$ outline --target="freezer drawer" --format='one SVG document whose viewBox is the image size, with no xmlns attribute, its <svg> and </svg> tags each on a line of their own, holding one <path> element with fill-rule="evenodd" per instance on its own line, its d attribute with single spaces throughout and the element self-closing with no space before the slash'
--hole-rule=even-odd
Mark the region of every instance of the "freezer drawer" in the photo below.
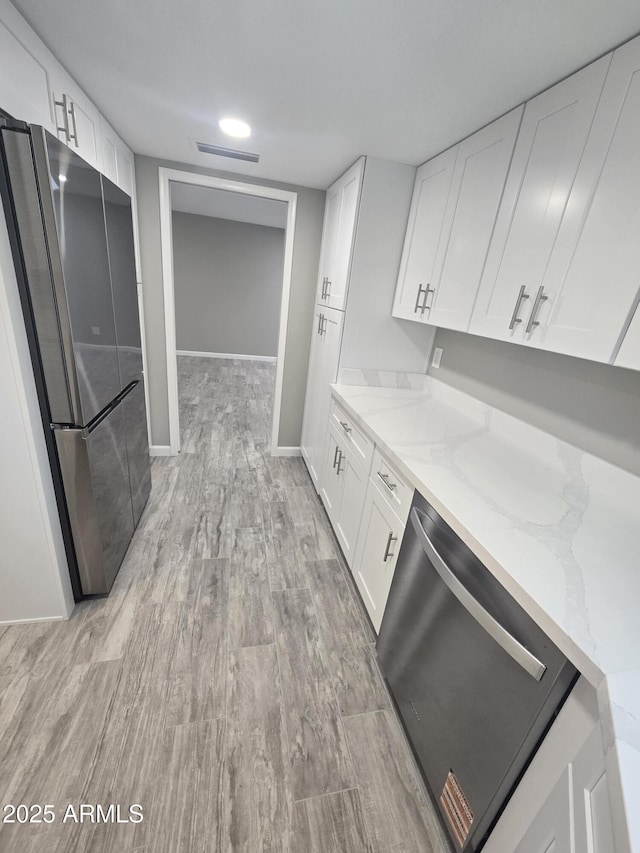
<svg viewBox="0 0 640 853">
<path fill-rule="evenodd" d="M 55 434 L 65 495 L 76 554 L 83 595 L 109 593 L 134 532 L 134 526 L 128 468 L 124 408 L 120 405 L 113 409 L 88 435 L 81 429 L 56 429 Z"/>
</svg>

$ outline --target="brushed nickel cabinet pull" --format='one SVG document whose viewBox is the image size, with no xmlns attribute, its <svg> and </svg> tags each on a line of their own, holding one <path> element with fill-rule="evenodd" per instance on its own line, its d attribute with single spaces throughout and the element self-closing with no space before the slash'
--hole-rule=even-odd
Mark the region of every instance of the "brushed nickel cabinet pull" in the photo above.
<svg viewBox="0 0 640 853">
<path fill-rule="evenodd" d="M 417 312 L 420 306 L 420 298 L 423 293 L 426 299 L 427 289 L 423 288 L 422 284 L 420 282 L 419 285 L 416 300 L 414 309 L 414 313 L 418 313 Z M 423 309 L 424 312 L 424 306 Z"/>
<path fill-rule="evenodd" d="M 387 560 L 394 556 L 391 552 L 391 547 L 393 542 L 397 541 L 397 537 L 393 536 L 393 532 L 390 532 L 387 541 L 383 558 L 383 562 L 387 562 Z"/>
<path fill-rule="evenodd" d="M 513 330 L 518 323 L 523 322 L 518 316 L 522 302 L 530 297 L 525 291 L 525 285 L 522 285 L 519 291 L 509 326 L 509 330 Z"/>
<path fill-rule="evenodd" d="M 337 472 L 336 472 L 338 476 L 342 473 L 343 469 L 341 468 L 342 462 L 344 458 L 344 455 L 340 449 L 339 451 L 339 455 L 337 465 Z"/>
<path fill-rule="evenodd" d="M 540 286 L 537 292 L 531 313 L 528 323 L 525 330 L 527 334 L 531 333 L 535 327 L 539 325 L 539 322 L 536 318 L 542 302 L 547 301 L 548 296 L 544 294 L 544 287 Z"/>
<path fill-rule="evenodd" d="M 62 112 L 63 122 L 62 126 L 58 125 L 56 126 L 56 130 L 58 133 L 62 132 L 65 136 L 65 141 L 68 143 L 71 137 L 70 131 L 69 120 L 68 100 L 66 94 L 63 94 L 61 100 L 54 100 L 54 105 L 61 108 Z"/>
<path fill-rule="evenodd" d="M 338 460 L 338 453 L 340 452 L 339 447 L 337 444 L 335 449 L 334 456 L 333 467 L 335 470 Z"/>
<path fill-rule="evenodd" d="M 71 117 L 73 128 L 73 132 L 69 137 L 74 140 L 75 146 L 77 149 L 79 146 L 79 144 L 77 132 L 77 128 L 75 112 L 75 105 L 72 100 L 70 103 L 69 113 Z"/>
<path fill-rule="evenodd" d="M 387 488 L 391 491 L 396 490 L 396 484 L 389 481 L 389 475 L 381 472 L 377 470 L 377 475 L 382 481 Z"/>
<path fill-rule="evenodd" d="M 345 433 L 349 434 L 352 430 L 350 426 L 349 426 L 347 422 L 339 421 L 339 422 Z"/>
<path fill-rule="evenodd" d="M 425 310 L 429 310 L 430 311 L 433 305 L 433 296 L 429 305 L 427 305 L 427 301 L 430 294 L 435 295 L 435 288 L 433 288 L 428 284 L 425 292 L 425 296 L 421 308 L 421 318 L 424 314 Z"/>
</svg>

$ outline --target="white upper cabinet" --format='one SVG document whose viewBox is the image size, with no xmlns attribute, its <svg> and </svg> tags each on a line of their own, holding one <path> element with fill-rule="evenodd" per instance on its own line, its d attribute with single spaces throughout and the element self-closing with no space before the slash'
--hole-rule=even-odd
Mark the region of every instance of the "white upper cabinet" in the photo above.
<svg viewBox="0 0 640 853">
<path fill-rule="evenodd" d="M 64 142 L 84 159 L 96 168 L 102 171 L 102 146 L 100 122 L 101 118 L 98 110 L 69 75 L 60 67 L 52 71 L 52 83 L 56 123 L 56 131 L 59 139 Z"/>
<path fill-rule="evenodd" d="M 41 125 L 53 132 L 55 128 L 50 72 L 43 51 L 38 50 L 39 44 L 24 22 L 15 11 L 7 10 L 3 4 L 0 8 L 3 20 L 0 20 L 0 107 L 17 119 Z"/>
<path fill-rule="evenodd" d="M 344 310 L 345 306 L 360 194 L 363 182 L 365 158 L 360 158 L 343 176 L 330 187 L 327 192 L 316 301 L 329 307 Z"/>
<path fill-rule="evenodd" d="M 339 223 L 340 218 L 341 188 L 339 180 L 327 190 L 325 205 L 320 258 L 318 273 L 318 282 L 316 296 L 316 303 L 328 304 L 329 296 L 327 282 L 332 280 Z"/>
<path fill-rule="evenodd" d="M 612 360 L 620 337 L 633 309 L 640 284 L 640 39 L 635 39 L 614 53 L 600 101 L 556 245 L 547 271 L 541 283 L 547 298 L 534 319 L 540 324 L 531 336 L 531 345 L 603 362 Z M 585 200 L 589 203 L 584 217 Z"/>
<path fill-rule="evenodd" d="M 443 235 L 444 220 L 459 145 L 455 146 L 420 167 L 417 171 L 403 251 L 399 271 L 398 281 L 392 313 L 396 318 L 426 321 L 425 313 L 432 297 L 434 276 L 439 249 Z"/>
<path fill-rule="evenodd" d="M 460 330 L 467 330 L 509 168 L 524 107 L 520 106 L 460 143 L 458 150 L 446 212 L 441 243 L 432 284 L 434 292 L 424 317 L 433 325 Z"/>
<path fill-rule="evenodd" d="M 526 106 L 514 154 L 469 329 L 473 333 L 501 339 L 528 342 L 542 313 L 545 294 L 540 291 L 564 217 L 580 223 L 589 200 L 576 189 L 569 202 L 610 61 L 611 54 L 568 78 L 529 102 Z"/>
</svg>

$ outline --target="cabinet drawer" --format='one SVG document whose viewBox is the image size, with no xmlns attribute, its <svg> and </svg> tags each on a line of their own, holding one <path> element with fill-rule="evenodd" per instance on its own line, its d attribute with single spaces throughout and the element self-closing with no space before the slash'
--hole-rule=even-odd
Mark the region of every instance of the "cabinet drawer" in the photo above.
<svg viewBox="0 0 640 853">
<path fill-rule="evenodd" d="M 335 426 L 344 437 L 346 444 L 367 473 L 369 472 L 374 450 L 374 442 L 355 424 L 353 420 L 337 402 L 332 397 L 329 424 Z"/>
<path fill-rule="evenodd" d="M 388 462 L 380 450 L 375 448 L 370 476 L 383 497 L 404 525 L 406 523 L 413 495 L 413 489 L 399 473 L 395 467 Z"/>
</svg>

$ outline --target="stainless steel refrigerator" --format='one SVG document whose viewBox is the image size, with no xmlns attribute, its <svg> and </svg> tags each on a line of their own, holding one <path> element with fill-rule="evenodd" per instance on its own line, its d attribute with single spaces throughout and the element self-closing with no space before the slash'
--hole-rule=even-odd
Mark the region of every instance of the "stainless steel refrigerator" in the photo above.
<svg viewBox="0 0 640 853">
<path fill-rule="evenodd" d="M 20 292 L 71 577 L 76 598 L 110 591 L 150 493 L 151 488 L 131 204 L 128 196 L 43 128 L 24 124 L 0 113 L 0 184 Z"/>
</svg>

